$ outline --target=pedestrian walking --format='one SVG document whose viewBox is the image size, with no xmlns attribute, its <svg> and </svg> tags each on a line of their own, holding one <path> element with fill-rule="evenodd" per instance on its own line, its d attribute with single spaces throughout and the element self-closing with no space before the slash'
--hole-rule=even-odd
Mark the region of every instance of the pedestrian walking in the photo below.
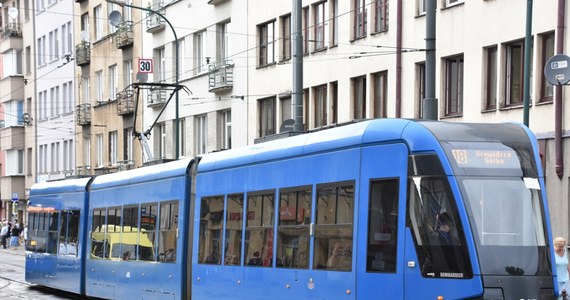
<svg viewBox="0 0 570 300">
<path fill-rule="evenodd" d="M 13 250 L 17 250 L 17 249 L 19 245 L 19 240 L 21 232 L 20 228 L 18 223 L 16 223 L 12 229 L 11 232 L 10 246 Z"/>
<path fill-rule="evenodd" d="M 2 222 L 2 227 L 0 231 L 0 241 L 3 249 L 5 249 L 7 248 L 6 241 L 9 235 L 9 227 L 8 222 L 4 222 L 3 224 Z"/>
<path fill-rule="evenodd" d="M 562 293 L 565 295 L 569 288 L 570 278 L 569 276 L 570 272 L 570 268 L 569 259 L 566 248 L 566 242 L 565 238 L 561 237 L 556 237 L 553 241 L 555 253 L 556 271 L 557 278 L 559 291 L 561 295 L 559 295 L 559 299 L 565 299 L 565 296 L 563 296 Z"/>
</svg>

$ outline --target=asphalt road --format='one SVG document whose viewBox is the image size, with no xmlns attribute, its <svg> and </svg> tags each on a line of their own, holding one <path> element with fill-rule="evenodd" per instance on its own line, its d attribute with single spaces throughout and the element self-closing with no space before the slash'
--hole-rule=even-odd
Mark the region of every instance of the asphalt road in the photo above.
<svg viewBox="0 0 570 300">
<path fill-rule="evenodd" d="M 76 299 L 79 297 L 72 295 L 59 293 L 56 291 L 35 286 L 25 282 L 25 252 L 21 246 L 19 250 L 7 249 L 0 249 L 0 299 L 5 300 L 20 300 L 24 299 L 43 300 L 66 299 Z"/>
</svg>

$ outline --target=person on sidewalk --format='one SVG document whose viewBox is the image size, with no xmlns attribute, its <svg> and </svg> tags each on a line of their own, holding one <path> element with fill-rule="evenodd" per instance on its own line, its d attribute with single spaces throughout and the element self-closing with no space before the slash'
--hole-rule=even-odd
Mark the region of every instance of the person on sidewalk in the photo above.
<svg viewBox="0 0 570 300">
<path fill-rule="evenodd" d="M 16 223 L 11 230 L 10 246 L 13 250 L 17 250 L 17 249 L 19 245 L 19 240 L 21 231 L 18 223 Z"/>
<path fill-rule="evenodd" d="M 2 227 L 0 231 L 0 239 L 3 250 L 7 248 L 6 241 L 8 237 L 9 228 L 7 222 L 3 222 L 5 223 L 2 223 Z"/>
</svg>

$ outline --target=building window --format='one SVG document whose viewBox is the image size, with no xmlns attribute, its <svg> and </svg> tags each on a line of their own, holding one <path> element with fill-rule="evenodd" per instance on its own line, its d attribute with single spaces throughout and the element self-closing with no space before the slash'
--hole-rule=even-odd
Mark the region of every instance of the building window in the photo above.
<svg viewBox="0 0 570 300">
<path fill-rule="evenodd" d="M 180 118 L 179 121 L 179 155 L 181 156 L 185 156 L 186 150 L 186 138 L 185 140 L 186 134 L 186 119 L 184 118 Z"/>
<path fill-rule="evenodd" d="M 5 150 L 6 157 L 5 166 L 5 175 L 8 176 L 19 175 L 23 175 L 24 166 L 23 161 L 24 163 L 24 150 Z"/>
<path fill-rule="evenodd" d="M 286 94 L 288 95 L 280 96 L 279 100 L 280 114 L 280 122 L 281 124 L 285 121 L 292 118 L 291 112 L 292 110 L 291 94 Z M 280 127 L 280 131 L 281 133 L 281 129 Z"/>
<path fill-rule="evenodd" d="M 365 37 L 367 33 L 367 6 L 365 0 L 353 0 L 353 12 L 354 10 L 353 19 L 353 39 L 359 39 Z"/>
<path fill-rule="evenodd" d="M 506 76 L 505 80 L 506 88 L 505 106 L 517 106 L 522 105 L 523 101 L 524 82 L 523 77 L 524 79 L 524 40 L 522 40 L 506 45 Z M 530 81 L 532 84 L 532 47 L 531 45 L 530 53 L 531 61 L 530 65 L 531 67 L 530 73 L 531 77 Z M 531 83 L 530 90 L 530 95 L 532 95 L 532 85 Z"/>
<path fill-rule="evenodd" d="M 373 81 L 374 79 L 373 86 L 373 114 L 374 118 L 387 118 L 387 84 L 388 76 L 387 71 L 384 71 L 373 74 Z"/>
<path fill-rule="evenodd" d="M 33 175 L 33 162 L 32 164 L 33 158 L 33 148 L 27 148 L 27 174 L 25 175 Z"/>
<path fill-rule="evenodd" d="M 388 0 L 376 0 L 375 3 L 375 30 L 376 32 L 380 32 L 387 31 L 389 26 L 389 23 Z"/>
<path fill-rule="evenodd" d="M 217 24 L 217 60 L 219 63 L 223 63 L 229 58 L 230 46 L 230 37 L 229 32 L 231 32 L 230 22 L 225 22 L 223 23 Z"/>
<path fill-rule="evenodd" d="M 194 62 L 196 75 L 197 74 L 207 71 L 206 58 L 206 31 L 201 31 L 194 33 L 194 57 L 195 61 Z"/>
<path fill-rule="evenodd" d="M 227 110 L 220 112 L 220 149 L 231 149 L 231 137 L 232 139 L 231 132 L 232 125 L 231 120 L 231 110 Z"/>
<path fill-rule="evenodd" d="M 208 264 L 221 265 L 222 241 L 222 236 L 224 209 L 224 196 L 216 196 L 214 197 L 205 197 L 201 199 L 200 215 L 202 216 L 199 230 L 200 234 L 199 253 L 198 262 L 202 264 Z"/>
<path fill-rule="evenodd" d="M 23 59 L 23 50 L 18 50 L 12 49 L 2 53 L 3 61 L 2 59 L 3 67 L 3 77 L 18 75 L 23 75 L 23 65 L 22 67 Z"/>
<path fill-rule="evenodd" d="M 97 134 L 96 137 L 96 143 L 97 141 L 96 150 L 97 159 L 96 166 L 98 167 L 102 167 L 104 166 L 103 153 L 104 149 L 103 134 Z"/>
<path fill-rule="evenodd" d="M 426 13 L 426 0 L 416 0 L 417 8 L 417 15 L 425 15 Z"/>
<path fill-rule="evenodd" d="M 552 32 L 543 35 L 540 37 L 542 42 L 542 62 L 541 66 L 542 66 L 541 70 L 543 70 L 547 62 L 554 54 L 554 33 Z M 549 102 L 553 101 L 553 85 L 547 81 L 545 76 L 540 76 L 541 84 L 541 93 L 540 102 Z"/>
<path fill-rule="evenodd" d="M 445 7 L 447 7 L 462 3 L 465 1 L 463 0 L 445 0 Z"/>
<path fill-rule="evenodd" d="M 280 24 L 281 22 L 282 45 L 281 49 L 282 61 L 289 60 L 291 59 L 292 46 L 291 39 L 291 15 L 289 14 L 287 15 L 283 16 L 282 15 Z"/>
<path fill-rule="evenodd" d="M 159 159 L 163 159 L 166 158 L 166 126 L 164 123 L 160 123 L 155 126 L 155 140 Z"/>
<path fill-rule="evenodd" d="M 166 81 L 166 62 L 165 49 L 163 48 L 159 48 L 156 52 L 158 56 L 159 68 L 158 72 L 159 74 L 158 79 L 161 83 Z"/>
<path fill-rule="evenodd" d="M 463 56 L 456 56 L 458 57 L 447 58 L 445 61 L 445 70 L 446 74 L 445 89 L 445 106 L 446 110 L 445 115 L 448 116 L 457 116 L 462 114 L 463 100 Z"/>
<path fill-rule="evenodd" d="M 199 116 L 195 116 L 195 149 L 196 154 L 204 154 L 206 153 L 207 145 L 207 116 L 205 115 L 201 115 Z"/>
<path fill-rule="evenodd" d="M 310 48 L 310 47 L 309 43 L 311 39 L 310 36 L 310 29 L 309 20 L 310 22 L 309 13 L 309 7 L 307 6 L 302 8 L 302 17 L 301 15 L 302 23 L 303 43 L 303 54 L 309 54 Z"/>
<path fill-rule="evenodd" d="M 98 71 L 96 72 L 95 73 L 95 78 L 96 82 L 95 91 L 95 97 L 97 102 L 102 102 L 103 100 L 103 75 L 102 71 Z"/>
<path fill-rule="evenodd" d="M 86 13 L 81 15 L 81 40 L 84 41 L 88 41 L 90 40 L 89 23 L 89 17 L 88 13 Z"/>
<path fill-rule="evenodd" d="M 120 8 L 118 4 L 108 3 L 107 4 L 107 10 L 108 14 L 109 14 L 114 11 L 116 11 L 121 12 Z M 111 22 L 107 22 L 108 27 L 107 28 L 108 30 L 106 31 L 110 34 L 114 34 L 118 29 L 118 27 L 111 24 Z"/>
<path fill-rule="evenodd" d="M 314 5 L 314 50 L 316 51 L 324 49 L 328 46 L 329 40 L 328 36 L 329 32 L 329 6 L 327 1 Z"/>
<path fill-rule="evenodd" d="M 314 104 L 314 128 L 322 127 L 327 125 L 327 84 L 319 86 L 313 88 Z"/>
<path fill-rule="evenodd" d="M 102 9 L 101 5 L 99 5 L 94 8 L 94 13 L 95 33 L 95 40 L 100 40 L 103 36 L 103 22 L 108 18 L 103 18 L 102 13 Z"/>
<path fill-rule="evenodd" d="M 84 166 L 86 169 L 91 167 L 91 146 L 90 141 L 91 141 L 90 137 L 84 137 L 83 142 L 83 154 Z"/>
<path fill-rule="evenodd" d="M 30 75 L 31 73 L 31 67 L 32 69 L 31 60 L 32 55 L 31 51 L 31 47 L 29 46 L 25 48 L 25 58 L 26 68 L 25 66 L 26 71 L 26 75 Z"/>
<path fill-rule="evenodd" d="M 4 103 L 4 127 L 18 126 L 23 126 L 24 100 L 9 100 Z"/>
<path fill-rule="evenodd" d="M 485 95 L 485 110 L 492 110 L 496 109 L 497 105 L 497 67 L 497 50 L 497 46 L 485 48 L 486 59 L 485 70 L 486 74 L 485 79 L 486 88 Z"/>
<path fill-rule="evenodd" d="M 338 16 L 339 18 L 338 9 L 338 0 L 329 0 L 330 2 L 332 15 L 333 15 L 331 19 L 332 25 L 331 27 L 330 25 L 331 35 L 331 46 L 337 46 L 338 44 Z"/>
<path fill-rule="evenodd" d="M 338 82 L 331 82 L 330 85 L 330 95 L 329 108 L 331 119 L 331 123 L 333 124 L 337 124 L 338 122 Z"/>
<path fill-rule="evenodd" d="M 125 130 L 124 128 L 123 141 L 124 148 L 123 156 L 124 160 L 125 160 L 130 163 L 133 159 L 133 128 L 126 128 Z"/>
<path fill-rule="evenodd" d="M 275 21 L 272 21 L 258 26 L 259 40 L 259 66 L 261 67 L 266 66 L 275 62 Z"/>
<path fill-rule="evenodd" d="M 109 164 L 114 167 L 117 163 L 118 159 L 118 132 L 116 131 L 111 131 L 113 132 L 109 132 Z"/>
<path fill-rule="evenodd" d="M 263 137 L 269 135 L 276 134 L 275 125 L 275 120 L 276 112 L 275 105 L 276 97 L 270 97 L 268 98 L 262 99 L 258 101 L 259 113 L 259 126 L 258 124 L 259 132 L 259 137 Z"/>
<path fill-rule="evenodd" d="M 113 65 L 109 67 L 109 73 L 108 77 L 109 81 L 108 85 L 109 89 L 109 99 L 114 101 L 117 97 L 118 84 L 117 71 L 117 65 Z"/>
<path fill-rule="evenodd" d="M 366 118 L 366 76 L 359 76 L 361 77 L 351 78 L 353 93 L 353 119 L 357 120 Z"/>
<path fill-rule="evenodd" d="M 417 109 L 416 108 L 417 115 L 416 113 L 417 118 L 422 119 L 423 117 L 423 104 L 425 97 L 425 64 L 426 63 L 422 62 L 416 64 L 416 97 Z"/>
<path fill-rule="evenodd" d="M 81 87 L 82 91 L 82 96 L 81 103 L 90 103 L 90 82 L 89 77 L 82 77 Z"/>
</svg>

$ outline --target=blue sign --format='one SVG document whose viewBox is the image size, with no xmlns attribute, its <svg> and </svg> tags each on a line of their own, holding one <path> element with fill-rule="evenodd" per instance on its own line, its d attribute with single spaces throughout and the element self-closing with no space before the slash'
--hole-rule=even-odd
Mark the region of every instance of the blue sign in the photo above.
<svg viewBox="0 0 570 300">
<path fill-rule="evenodd" d="M 19 196 L 17 192 L 13 192 L 12 195 L 12 202 L 18 202 L 19 200 Z"/>
</svg>

